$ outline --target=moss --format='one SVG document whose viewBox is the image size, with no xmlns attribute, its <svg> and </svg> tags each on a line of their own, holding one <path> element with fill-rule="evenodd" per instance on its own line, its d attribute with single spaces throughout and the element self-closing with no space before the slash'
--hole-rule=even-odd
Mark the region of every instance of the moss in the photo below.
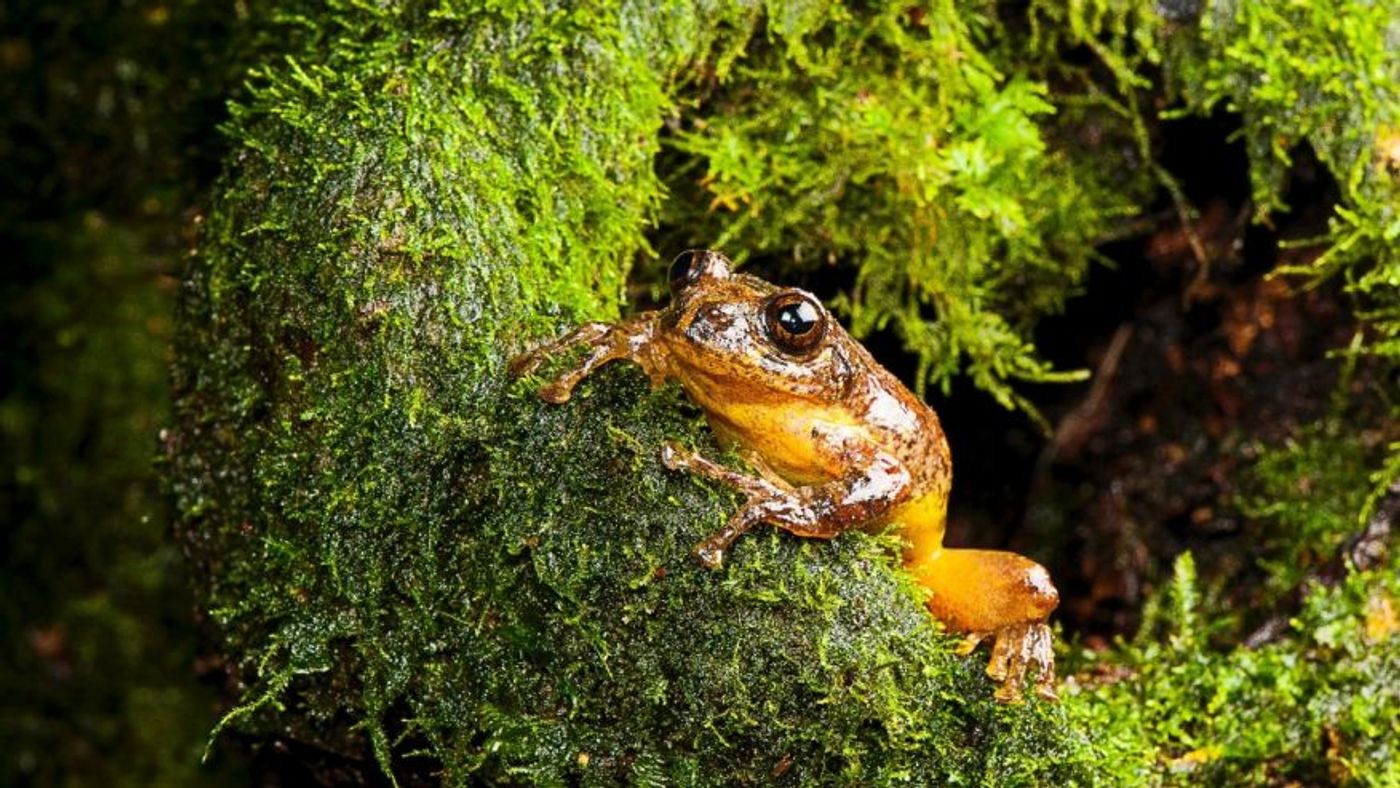
<svg viewBox="0 0 1400 788">
<path fill-rule="evenodd" d="M 701 572 L 688 551 L 735 507 L 730 494 L 658 467 L 660 442 L 675 438 L 718 452 L 673 388 L 650 393 L 636 370 L 614 368 L 587 382 L 568 407 L 546 407 L 504 377 L 503 362 L 531 338 L 618 313 L 634 262 L 643 282 L 659 279 L 649 246 L 716 245 L 795 277 L 843 265 L 855 286 L 836 300 L 862 335 L 892 329 L 921 360 L 918 382 L 943 384 L 961 370 L 1007 404 L 1021 401 L 1014 381 L 1065 379 L 1034 353 L 1034 322 L 1064 306 L 1119 216 L 1147 203 L 1153 181 L 1188 215 L 1181 189 L 1154 160 L 1155 110 L 1240 113 L 1258 218 L 1282 209 L 1287 159 L 1302 140 L 1339 176 L 1341 203 L 1316 273 L 1343 272 L 1373 329 L 1361 345 L 1384 354 L 1394 348 L 1394 61 L 1378 58 L 1396 25 L 1384 3 L 1300 4 L 1032 3 L 1026 16 L 980 4 L 864 12 L 823 3 L 576 10 L 550 4 L 373 8 L 349 2 L 266 11 L 271 48 L 225 130 L 236 149 L 206 220 L 181 304 L 171 482 L 202 595 L 241 697 L 225 724 L 255 734 L 277 731 L 401 776 L 524 782 L 1109 782 L 1394 780 L 1395 566 L 1313 593 L 1285 638 L 1259 649 L 1222 649 L 1242 620 L 1213 612 L 1220 580 L 1198 582 L 1188 555 L 1134 642 L 1090 660 L 1062 706 L 996 707 L 976 662 L 954 657 L 895 564 L 891 540 L 859 534 L 822 544 L 766 532 L 745 538 L 722 573 Z M 1283 572 L 1263 593 L 1274 599 L 1341 538 L 1374 487 L 1376 449 L 1335 428 L 1265 452 L 1245 507 L 1263 524 L 1265 562 Z M 1297 479 L 1318 467 L 1324 494 L 1309 502 Z"/>
<path fill-rule="evenodd" d="M 1286 240 L 1314 252 L 1280 269 L 1314 280 L 1343 275 L 1358 311 L 1373 329 L 1361 351 L 1394 359 L 1400 356 L 1400 300 L 1396 277 L 1400 214 L 1400 65 L 1392 53 L 1400 39 L 1400 10 L 1392 3 L 1350 0 L 1298 3 L 1208 2 L 1155 4 L 1141 0 L 1098 0 L 1081 4 L 1031 3 L 1027 15 L 1029 48 L 1042 58 L 1031 73 L 1053 73 L 1072 89 L 1060 100 L 1069 105 L 1084 103 L 1109 107 L 1133 130 L 1146 158 L 1151 159 L 1151 137 L 1162 119 L 1225 110 L 1238 116 L 1250 163 L 1249 176 L 1255 220 L 1266 223 L 1286 213 L 1290 169 L 1300 152 L 1309 148 L 1337 180 L 1338 198 L 1326 235 Z M 1076 45 L 1092 51 L 1101 70 L 1074 65 L 1066 55 Z M 1165 185 L 1176 188 L 1165 172 Z"/>
<path fill-rule="evenodd" d="M 1339 420 L 1330 420 L 1314 425 L 1284 445 L 1264 448 L 1255 464 L 1245 476 L 1239 502 L 1245 515 L 1252 519 L 1265 581 L 1259 584 L 1264 595 L 1261 600 L 1266 606 L 1322 568 L 1361 527 L 1357 516 L 1364 511 L 1373 486 L 1368 483 L 1368 473 L 1384 460 L 1377 436 L 1351 435 Z"/>
<path fill-rule="evenodd" d="M 1030 407 L 1013 382 L 1078 380 L 1082 374 L 1059 372 L 1035 354 L 1029 335 L 1038 318 L 1057 312 L 1080 285 L 1094 257 L 1093 248 L 1114 218 L 1135 210 L 1135 185 L 1119 171 L 1110 185 L 1096 149 L 1049 146 L 1047 129 L 1057 109 L 1046 85 L 1012 63 L 1006 72 L 987 50 L 998 32 L 976 4 L 933 3 L 863 12 L 841 9 L 776 26 L 782 38 L 758 45 L 728 73 L 716 64 L 723 85 L 677 118 L 668 184 L 677 198 L 667 204 L 666 223 L 680 228 L 681 244 L 715 243 L 735 249 L 738 259 L 776 259 L 782 269 L 812 270 L 839 265 L 855 270 L 855 286 L 838 300 L 858 337 L 889 329 L 918 360 L 917 389 L 930 382 L 945 388 L 961 372 L 1004 404 Z"/>
<path fill-rule="evenodd" d="M 1358 532 L 1369 513 L 1368 496 L 1395 477 L 1371 472 L 1383 448 L 1374 436 L 1343 431 L 1337 419 L 1328 419 L 1277 445 L 1256 447 L 1257 459 L 1243 475 L 1242 505 L 1252 519 L 1250 537 L 1263 578 L 1199 577 L 1192 554 L 1178 556 L 1171 581 L 1147 602 L 1142 627 L 1133 639 L 1101 654 L 1075 653 L 1068 661 L 1077 674 L 1066 692 L 1065 706 L 1076 727 L 1088 731 L 1105 781 L 1122 784 L 1393 784 L 1397 777 L 1396 732 L 1400 730 L 1400 617 L 1400 556 L 1394 555 L 1372 571 L 1347 573 L 1330 586 L 1317 580 L 1345 538 Z M 1241 645 L 1260 616 L 1286 615 L 1284 631 L 1255 648 Z"/>
<path fill-rule="evenodd" d="M 1138 641 L 1102 661 L 1102 674 L 1117 677 L 1067 698 L 1066 705 L 1075 724 L 1091 731 L 1108 781 L 1127 784 L 1158 783 L 1256 784 L 1285 782 L 1389 785 L 1399 778 L 1395 748 L 1400 719 L 1397 691 L 1400 668 L 1396 614 L 1400 593 L 1394 561 L 1376 571 L 1351 575 L 1340 588 L 1315 590 L 1285 639 L 1256 649 L 1214 650 L 1208 644 L 1209 617 L 1200 602 L 1189 552 L 1178 561 L 1175 582 L 1154 608 Z"/>
<path fill-rule="evenodd" d="M 976 659 L 954 658 L 899 571 L 889 541 L 858 535 L 824 545 L 769 533 L 746 538 L 723 573 L 704 572 L 688 557 L 693 544 L 720 524 L 735 500 L 658 466 L 662 438 L 704 441 L 704 432 L 671 389 L 648 395 L 636 370 L 614 369 L 587 384 L 568 407 L 548 407 L 505 379 L 502 361 L 535 337 L 585 318 L 616 316 L 623 281 L 662 193 L 651 167 L 664 115 L 692 64 L 734 52 L 749 34 L 755 15 L 743 6 L 702 12 L 681 4 L 582 10 L 544 5 L 384 9 L 340 2 L 329 9 L 278 11 L 286 55 L 263 64 L 227 129 L 238 150 L 206 221 L 181 304 L 171 476 L 186 544 L 201 570 L 201 594 L 244 700 L 226 721 L 247 731 L 280 731 L 354 757 L 369 747 L 385 771 L 418 775 L 445 766 L 448 782 L 771 781 L 1032 782 L 1085 777 L 1082 744 L 1056 706 L 997 707 Z"/>
</svg>

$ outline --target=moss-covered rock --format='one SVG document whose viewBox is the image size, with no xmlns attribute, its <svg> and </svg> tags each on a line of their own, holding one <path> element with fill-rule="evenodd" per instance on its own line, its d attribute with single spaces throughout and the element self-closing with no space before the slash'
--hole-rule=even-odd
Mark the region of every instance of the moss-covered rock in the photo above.
<svg viewBox="0 0 1400 788">
<path fill-rule="evenodd" d="M 619 367 L 586 384 L 568 407 L 547 407 L 505 377 L 503 361 L 535 337 L 582 319 L 616 317 L 624 279 L 661 192 L 651 165 L 677 80 L 709 53 L 734 53 L 757 20 L 750 8 L 699 9 L 680 3 L 583 10 L 549 4 L 380 8 L 351 3 L 279 12 L 287 55 L 264 64 L 228 129 L 237 149 L 206 221 L 180 309 L 172 476 L 185 542 L 200 569 L 202 595 L 243 700 L 226 722 L 250 731 L 278 731 L 354 756 L 369 746 L 386 771 L 525 782 L 748 782 L 789 781 L 1040 782 L 1085 778 L 1085 746 L 1053 705 L 996 706 L 977 659 L 954 658 L 896 565 L 892 543 L 860 534 L 821 544 L 768 532 L 745 538 L 722 573 L 704 572 L 689 551 L 734 508 L 732 496 L 659 467 L 662 438 L 705 442 L 705 433 L 672 389 L 649 394 L 637 371 Z"/>
</svg>

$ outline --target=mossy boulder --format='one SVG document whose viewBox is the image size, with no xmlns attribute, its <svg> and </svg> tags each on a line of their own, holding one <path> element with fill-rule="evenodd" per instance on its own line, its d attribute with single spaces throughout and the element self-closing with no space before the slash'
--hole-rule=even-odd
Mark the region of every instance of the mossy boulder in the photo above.
<svg viewBox="0 0 1400 788">
<path fill-rule="evenodd" d="M 250 100 L 236 107 L 227 131 L 236 148 L 207 216 L 180 303 L 171 476 L 184 541 L 198 568 L 201 598 L 240 702 L 225 722 L 254 734 L 273 731 L 356 758 L 372 750 L 382 769 L 402 777 L 442 773 L 448 781 L 593 782 L 1044 782 L 1086 778 L 1087 746 L 1054 705 L 997 706 L 978 658 L 956 658 L 897 563 L 894 540 L 860 534 L 820 543 L 762 531 L 741 541 L 724 571 L 702 570 L 689 551 L 734 509 L 733 494 L 661 468 L 658 450 L 668 437 L 719 451 L 673 387 L 651 392 L 638 371 L 619 365 L 587 382 L 567 407 L 546 406 L 505 374 L 505 361 L 528 343 L 580 320 L 616 318 L 628 269 L 648 249 L 642 233 L 662 194 L 652 166 L 665 113 L 692 64 L 743 44 L 757 20 L 752 10 L 632 3 L 604 10 L 502 4 L 488 12 L 451 3 L 395 9 L 338 2 L 327 8 L 279 11 L 286 52 L 255 71 Z"/>
</svg>

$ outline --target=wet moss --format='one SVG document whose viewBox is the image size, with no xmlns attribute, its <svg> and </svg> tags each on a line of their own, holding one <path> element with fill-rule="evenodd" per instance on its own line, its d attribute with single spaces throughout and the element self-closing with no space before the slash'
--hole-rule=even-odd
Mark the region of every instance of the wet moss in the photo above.
<svg viewBox="0 0 1400 788">
<path fill-rule="evenodd" d="M 549 4 L 372 8 L 349 2 L 266 11 L 272 57 L 259 66 L 225 130 L 236 149 L 207 216 L 181 301 L 171 475 L 183 536 L 238 700 L 224 724 L 256 735 L 276 731 L 401 776 L 508 782 L 1099 782 L 1385 778 L 1393 716 L 1346 699 L 1391 697 L 1395 649 L 1384 611 L 1396 598 L 1391 575 L 1370 573 L 1314 595 L 1282 641 L 1253 651 L 1219 645 L 1236 618 L 1208 614 L 1188 559 L 1135 641 L 1097 659 L 1113 682 L 1085 683 L 1060 706 L 996 707 L 976 661 L 954 657 L 896 564 L 890 539 L 859 534 L 820 544 L 765 532 L 745 538 L 722 573 L 700 571 L 688 551 L 735 507 L 730 494 L 660 468 L 656 451 L 667 438 L 719 452 L 675 389 L 649 391 L 637 371 L 619 367 L 591 379 L 567 407 L 547 407 L 504 375 L 504 361 L 528 342 L 583 320 L 616 318 L 634 262 L 654 282 L 647 232 L 661 245 L 714 244 L 795 274 L 845 264 L 856 286 L 838 300 L 861 333 L 892 329 L 921 360 L 920 382 L 943 383 L 960 370 L 1007 404 L 1022 401 L 1011 381 L 1061 379 L 1029 343 L 1035 319 L 1063 307 L 1118 217 L 1146 205 L 1153 182 L 1189 217 L 1181 189 L 1153 159 L 1159 105 L 1196 113 L 1226 105 L 1242 117 L 1258 217 L 1280 209 L 1288 151 L 1305 139 L 1340 179 L 1342 204 L 1315 273 L 1345 272 L 1375 332 L 1358 345 L 1385 354 L 1392 341 L 1394 74 L 1377 55 L 1396 24 L 1381 5 L 1336 1 L 1327 13 L 1244 4 L 1032 4 L 1026 17 L 980 5 L 864 13 L 826 5 L 573 9 Z M 1268 542 L 1276 566 L 1334 547 L 1368 488 L 1373 451 L 1331 431 L 1349 450 L 1324 478 L 1333 492 L 1317 510 L 1292 509 L 1295 471 L 1338 455 L 1327 445 L 1271 450 L 1254 516 L 1303 525 L 1309 539 Z M 1295 47 L 1274 58 L 1278 35 Z"/>
</svg>

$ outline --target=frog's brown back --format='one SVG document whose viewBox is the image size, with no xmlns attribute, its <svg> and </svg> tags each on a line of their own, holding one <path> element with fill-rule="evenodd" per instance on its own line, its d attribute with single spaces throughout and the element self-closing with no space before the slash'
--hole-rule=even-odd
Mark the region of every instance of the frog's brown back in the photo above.
<svg viewBox="0 0 1400 788">
<path fill-rule="evenodd" d="M 843 346 L 850 372 L 843 398 L 846 406 L 858 420 L 868 425 L 874 440 L 905 464 L 913 479 L 916 494 L 938 488 L 947 491 L 951 482 L 951 462 L 949 448 L 938 416 L 930 406 L 912 393 L 901 381 L 877 362 L 863 346 L 852 339 Z"/>
</svg>

